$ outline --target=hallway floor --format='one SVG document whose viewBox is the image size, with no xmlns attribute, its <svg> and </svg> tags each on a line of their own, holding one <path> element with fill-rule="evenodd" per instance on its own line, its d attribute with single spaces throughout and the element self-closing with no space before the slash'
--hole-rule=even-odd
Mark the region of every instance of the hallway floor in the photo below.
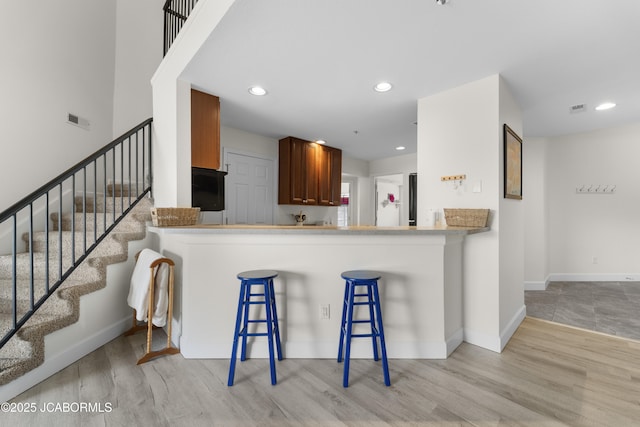
<svg viewBox="0 0 640 427">
<path fill-rule="evenodd" d="M 640 282 L 551 282 L 545 291 L 525 291 L 525 301 L 528 316 L 613 335 L 640 340 Z"/>
</svg>

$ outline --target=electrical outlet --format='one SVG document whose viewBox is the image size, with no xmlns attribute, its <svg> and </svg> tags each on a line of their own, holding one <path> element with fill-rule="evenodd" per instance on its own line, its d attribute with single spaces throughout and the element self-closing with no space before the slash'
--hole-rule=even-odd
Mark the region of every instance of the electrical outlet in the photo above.
<svg viewBox="0 0 640 427">
<path fill-rule="evenodd" d="M 330 305 L 328 304 L 321 304 L 319 307 L 320 320 L 325 320 L 330 319 Z"/>
</svg>

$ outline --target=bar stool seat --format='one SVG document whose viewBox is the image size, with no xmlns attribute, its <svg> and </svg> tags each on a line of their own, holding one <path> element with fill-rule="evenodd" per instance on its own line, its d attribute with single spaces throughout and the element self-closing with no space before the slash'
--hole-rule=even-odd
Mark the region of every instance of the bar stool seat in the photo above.
<svg viewBox="0 0 640 427">
<path fill-rule="evenodd" d="M 241 352 L 240 357 L 241 361 L 246 360 L 246 347 L 247 337 L 256 336 L 266 336 L 268 340 L 271 380 L 272 385 L 277 384 L 274 351 L 274 335 L 278 361 L 282 359 L 281 345 L 273 280 L 278 275 L 278 271 L 268 270 L 252 270 L 239 273 L 237 277 L 241 282 L 232 350 L 228 382 L 228 386 L 233 386 L 237 354 L 238 340 L 242 338 Z M 250 305 L 265 305 L 265 319 L 250 319 Z M 262 323 L 266 324 L 267 332 L 249 332 L 249 324 Z M 251 290 L 253 286 L 258 286 L 258 291 Z"/>
<path fill-rule="evenodd" d="M 345 281 L 345 287 L 338 355 L 338 363 L 344 361 L 343 386 L 348 387 L 351 344 L 352 338 L 370 337 L 372 340 L 374 360 L 379 360 L 378 343 L 380 346 L 385 386 L 390 386 L 390 380 L 380 301 L 378 289 L 378 281 L 382 276 L 380 272 L 368 270 L 353 270 L 344 272 L 340 275 Z M 362 320 L 354 320 L 354 308 L 359 305 L 366 305 L 369 309 L 369 318 Z M 368 323 L 370 327 L 370 333 L 353 334 L 353 324 Z M 365 291 L 356 290 L 365 286 Z"/>
</svg>

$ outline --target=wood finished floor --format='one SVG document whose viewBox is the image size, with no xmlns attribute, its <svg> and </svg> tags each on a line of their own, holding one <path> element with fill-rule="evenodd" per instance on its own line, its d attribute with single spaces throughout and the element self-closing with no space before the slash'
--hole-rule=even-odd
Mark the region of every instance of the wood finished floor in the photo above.
<svg viewBox="0 0 640 427">
<path fill-rule="evenodd" d="M 278 385 L 270 386 L 267 360 L 259 359 L 238 363 L 235 386 L 227 388 L 228 360 L 188 360 L 179 355 L 163 356 L 138 367 L 135 361 L 144 354 L 145 334 L 116 339 L 16 398 L 11 402 L 34 404 L 39 408 L 45 403 L 86 402 L 113 406 L 109 413 L 46 413 L 20 414 L 4 413 L 0 416 L 1 424 L 9 426 L 343 426 L 558 426 L 640 426 L 640 342 L 602 335 L 527 317 L 500 355 L 464 342 L 447 360 L 390 360 L 392 387 L 384 387 L 380 364 L 371 360 L 352 360 L 350 388 L 341 387 L 342 365 L 333 360 L 311 360 L 291 359 L 278 362 Z"/>
</svg>

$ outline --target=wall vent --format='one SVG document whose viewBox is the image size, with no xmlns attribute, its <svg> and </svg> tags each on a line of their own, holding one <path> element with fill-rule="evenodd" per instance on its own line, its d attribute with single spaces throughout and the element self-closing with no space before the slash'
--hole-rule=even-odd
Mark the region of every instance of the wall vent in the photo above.
<svg viewBox="0 0 640 427">
<path fill-rule="evenodd" d="M 90 126 L 90 124 L 89 120 L 81 117 L 72 113 L 68 113 L 67 122 L 68 123 L 82 128 L 86 130 L 89 130 Z"/>
<path fill-rule="evenodd" d="M 585 104 L 575 104 L 577 105 L 572 105 L 570 108 L 570 113 L 578 113 L 586 111 L 587 105 Z"/>
</svg>

